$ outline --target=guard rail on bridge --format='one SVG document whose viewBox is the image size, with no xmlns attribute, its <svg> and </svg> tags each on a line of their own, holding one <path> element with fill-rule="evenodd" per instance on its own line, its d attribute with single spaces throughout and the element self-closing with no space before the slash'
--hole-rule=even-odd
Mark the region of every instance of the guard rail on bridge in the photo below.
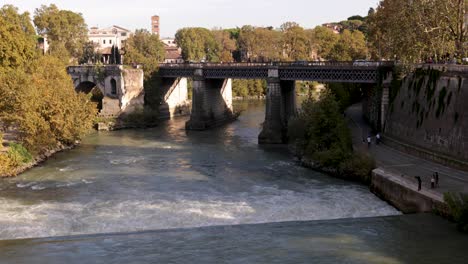
<svg viewBox="0 0 468 264">
<path fill-rule="evenodd" d="M 294 62 L 266 62 L 262 63 L 256 62 L 240 62 L 218 63 L 164 63 L 160 64 L 160 67 L 177 67 L 200 68 L 229 67 L 311 67 L 318 66 L 322 67 L 326 66 L 331 67 L 386 67 L 384 66 L 390 67 L 394 65 L 394 62 L 388 61 L 356 61 L 352 62 L 346 61 L 298 61 Z"/>
</svg>

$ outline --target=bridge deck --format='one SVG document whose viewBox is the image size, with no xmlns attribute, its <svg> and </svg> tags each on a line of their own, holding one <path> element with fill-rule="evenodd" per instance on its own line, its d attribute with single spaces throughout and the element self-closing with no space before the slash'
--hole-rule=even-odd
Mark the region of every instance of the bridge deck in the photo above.
<svg viewBox="0 0 468 264">
<path fill-rule="evenodd" d="M 294 62 L 290 63 L 225 63 L 165 64 L 160 64 L 160 77 L 194 77 L 197 69 L 202 69 L 204 78 L 213 79 L 231 78 L 240 79 L 265 79 L 272 76 L 269 75 L 270 70 L 277 70 L 277 77 L 281 80 L 301 80 L 310 81 L 333 82 L 364 83 L 374 83 L 378 82 L 379 76 L 379 69 L 392 67 L 394 63 L 382 62 Z"/>
</svg>

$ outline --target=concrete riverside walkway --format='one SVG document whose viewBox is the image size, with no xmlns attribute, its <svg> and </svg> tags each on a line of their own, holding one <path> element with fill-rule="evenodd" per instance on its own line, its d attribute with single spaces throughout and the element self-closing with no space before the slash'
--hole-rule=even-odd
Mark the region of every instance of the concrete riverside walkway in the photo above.
<svg viewBox="0 0 468 264">
<path fill-rule="evenodd" d="M 420 176 L 422 180 L 422 188 L 421 193 L 440 201 L 443 200 L 443 194 L 447 192 L 459 192 L 468 193 L 468 172 L 463 171 L 451 168 L 398 151 L 383 144 L 376 145 L 374 133 L 372 136 L 372 143 L 369 149 L 366 142 L 363 142 L 372 131 L 363 117 L 361 103 L 349 107 L 346 111 L 346 115 L 352 132 L 354 148 L 359 151 L 368 152 L 376 161 L 377 167 L 391 174 L 400 176 L 400 179 L 394 179 L 412 189 L 417 190 L 417 183 L 416 176 Z M 434 172 L 438 172 L 439 176 L 439 186 L 431 190 L 431 178 Z"/>
</svg>

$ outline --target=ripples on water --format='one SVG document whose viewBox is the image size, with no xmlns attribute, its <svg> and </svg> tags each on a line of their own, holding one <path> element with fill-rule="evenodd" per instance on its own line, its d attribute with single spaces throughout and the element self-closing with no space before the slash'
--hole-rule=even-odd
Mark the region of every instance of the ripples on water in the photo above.
<svg viewBox="0 0 468 264">
<path fill-rule="evenodd" d="M 331 178 L 316 172 L 296 166 L 284 147 L 267 148 L 258 146 L 256 142 L 263 116 L 263 104 L 249 106 L 239 121 L 222 128 L 201 132 L 184 132 L 184 118 L 164 124 L 157 128 L 145 130 L 132 130 L 95 134 L 88 137 L 79 148 L 58 155 L 39 167 L 32 170 L 17 178 L 4 180 L 0 185 L 0 239 L 58 236 L 76 234 L 119 232 L 222 225 L 364 217 L 400 214 L 396 210 L 370 193 L 367 187 Z"/>
</svg>

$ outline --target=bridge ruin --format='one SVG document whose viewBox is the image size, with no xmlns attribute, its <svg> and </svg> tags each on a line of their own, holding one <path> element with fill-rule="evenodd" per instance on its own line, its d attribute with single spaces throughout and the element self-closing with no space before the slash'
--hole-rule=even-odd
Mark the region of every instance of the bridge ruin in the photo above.
<svg viewBox="0 0 468 264">
<path fill-rule="evenodd" d="M 76 92 L 90 93 L 93 89 L 97 88 L 102 96 L 102 104 L 99 115 L 105 117 L 116 117 L 123 114 L 131 113 L 143 107 L 144 103 L 143 70 L 139 69 L 128 69 L 120 65 L 92 66 L 83 65 L 81 66 L 69 66 L 66 71 L 72 78 Z"/>
</svg>

